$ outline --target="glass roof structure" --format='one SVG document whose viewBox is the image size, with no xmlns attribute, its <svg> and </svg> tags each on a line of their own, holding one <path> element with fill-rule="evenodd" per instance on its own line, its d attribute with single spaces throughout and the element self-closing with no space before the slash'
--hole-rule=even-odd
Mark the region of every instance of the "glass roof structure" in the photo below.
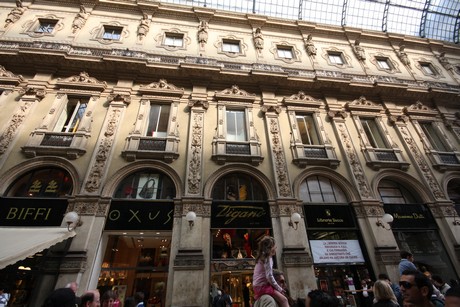
<svg viewBox="0 0 460 307">
<path fill-rule="evenodd" d="M 458 44 L 460 31 L 460 0 L 166 0 L 162 2 L 205 7 L 236 12 L 263 15 L 279 18 L 301 20 L 323 24 L 352 27 L 427 38 L 450 42 Z"/>
</svg>

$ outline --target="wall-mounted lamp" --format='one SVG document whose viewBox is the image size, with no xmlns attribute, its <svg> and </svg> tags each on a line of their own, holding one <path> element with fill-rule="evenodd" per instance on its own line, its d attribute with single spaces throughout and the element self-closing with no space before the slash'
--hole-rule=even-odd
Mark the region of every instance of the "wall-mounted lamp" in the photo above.
<svg viewBox="0 0 460 307">
<path fill-rule="evenodd" d="M 79 216 L 76 212 L 72 211 L 67 213 L 66 213 L 64 217 L 64 221 L 66 222 L 67 226 L 69 232 L 74 230 L 77 226 L 78 227 L 82 225 L 82 223 Z"/>
<path fill-rule="evenodd" d="M 376 223 L 376 225 L 386 229 L 386 230 L 390 230 L 391 228 L 390 223 L 392 223 L 394 219 L 392 215 L 387 213 L 385 213 L 382 217 L 382 219 L 378 219 Z M 388 225 L 388 227 L 385 226 Z"/>
<path fill-rule="evenodd" d="M 196 220 L 196 213 L 192 211 L 189 211 L 186 215 L 186 217 L 185 217 L 189 224 L 190 229 L 192 229 L 194 225 L 194 221 Z"/>
<path fill-rule="evenodd" d="M 454 213 L 454 218 L 453 225 L 457 226 L 460 225 L 460 220 L 458 220 L 457 221 L 456 216 Z"/>
<path fill-rule="evenodd" d="M 290 219 L 289 223 L 288 223 L 290 227 L 294 228 L 296 231 L 298 228 L 298 223 L 299 223 L 301 219 L 301 215 L 299 213 L 295 212 L 291 215 Z"/>
</svg>

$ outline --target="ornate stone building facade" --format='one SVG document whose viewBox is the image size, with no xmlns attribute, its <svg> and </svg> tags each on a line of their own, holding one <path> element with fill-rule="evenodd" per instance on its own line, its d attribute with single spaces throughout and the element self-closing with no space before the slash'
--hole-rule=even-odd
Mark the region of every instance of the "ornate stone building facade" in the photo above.
<svg viewBox="0 0 460 307">
<path fill-rule="evenodd" d="M 208 306 L 216 286 L 229 290 L 238 306 L 247 306 L 251 299 L 251 278 L 259 239 L 269 233 L 277 242 L 276 266 L 284 271 L 293 297 L 304 297 L 308 290 L 319 287 L 338 295 L 351 286 L 385 271 L 397 281 L 400 249 L 414 252 L 417 265 L 448 278 L 458 278 L 460 271 L 460 190 L 460 52 L 459 45 L 414 37 L 222 11 L 147 1 L 82 1 L 80 5 L 64 1 L 0 1 L 0 157 L 0 231 L 16 230 L 18 245 L 0 259 L 1 279 L 9 285 L 17 306 L 41 302 L 52 289 L 77 280 L 80 294 L 87 289 L 117 289 L 122 297 L 144 291 L 150 303 L 165 306 Z M 73 238 L 56 236 L 25 255 L 21 251 L 21 238 L 31 227 L 38 238 L 63 225 L 63 213 L 75 210 L 83 221 Z M 391 225 L 382 220 L 385 213 L 393 215 Z"/>
</svg>

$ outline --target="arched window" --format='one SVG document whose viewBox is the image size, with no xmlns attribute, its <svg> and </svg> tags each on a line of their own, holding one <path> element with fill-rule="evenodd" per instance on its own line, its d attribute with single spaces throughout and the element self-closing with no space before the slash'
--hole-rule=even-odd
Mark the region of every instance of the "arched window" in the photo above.
<svg viewBox="0 0 460 307">
<path fill-rule="evenodd" d="M 347 198 L 343 191 L 339 188 L 337 184 L 332 181 L 328 178 L 321 176 L 315 176 L 317 175 L 309 177 L 301 183 L 300 187 L 299 196 L 302 201 L 308 203 L 347 203 Z"/>
<path fill-rule="evenodd" d="M 30 171 L 15 181 L 11 186 L 6 193 L 6 197 L 27 197 L 62 198 L 72 194 L 73 186 L 73 180 L 66 170 L 56 168 L 48 168 L 44 169 L 39 169 Z"/>
<path fill-rule="evenodd" d="M 214 186 L 212 194 L 213 199 L 218 200 L 228 200 L 251 201 L 259 201 L 266 200 L 267 196 L 264 187 L 257 181 L 252 177 L 245 174 L 237 173 L 232 173 L 218 180 Z"/>
<path fill-rule="evenodd" d="M 460 179 L 457 178 L 457 179 L 450 180 L 447 186 L 447 192 L 449 199 L 453 202 L 456 207 L 460 207 Z"/>
<path fill-rule="evenodd" d="M 176 190 L 173 181 L 166 175 L 160 172 L 158 172 L 151 170 L 153 171 L 145 171 L 134 173 L 123 179 L 115 191 L 114 198 L 139 199 L 137 200 L 148 199 L 152 200 L 159 199 L 173 199 L 176 195 Z"/>
<path fill-rule="evenodd" d="M 415 199 L 414 195 L 406 188 L 400 184 L 396 182 L 389 180 L 381 180 L 378 187 L 379 194 L 384 204 L 411 204 L 420 203 L 421 201 Z"/>
</svg>

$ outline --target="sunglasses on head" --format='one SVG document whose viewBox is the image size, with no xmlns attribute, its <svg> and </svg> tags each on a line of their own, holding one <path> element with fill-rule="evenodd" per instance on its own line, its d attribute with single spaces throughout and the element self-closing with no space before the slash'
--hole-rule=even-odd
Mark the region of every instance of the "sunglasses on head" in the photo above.
<svg viewBox="0 0 460 307">
<path fill-rule="evenodd" d="M 404 287 L 405 289 L 409 289 L 413 286 L 415 285 L 410 283 L 411 282 L 404 281 L 400 281 L 399 284 L 400 287 Z"/>
</svg>

